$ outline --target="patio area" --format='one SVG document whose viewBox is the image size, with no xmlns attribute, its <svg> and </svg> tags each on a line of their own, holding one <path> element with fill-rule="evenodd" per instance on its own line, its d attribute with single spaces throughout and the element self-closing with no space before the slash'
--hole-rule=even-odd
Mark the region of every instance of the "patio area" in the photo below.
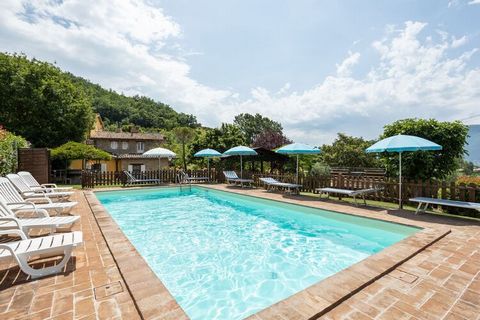
<svg viewBox="0 0 480 320">
<path fill-rule="evenodd" d="M 474 221 L 431 215 L 416 216 L 406 211 L 388 211 L 376 208 L 350 206 L 333 201 L 322 201 L 308 197 L 268 192 L 262 189 L 244 189 L 219 185 L 212 185 L 207 187 L 233 192 L 400 223 L 427 228 L 422 237 L 388 248 L 373 260 L 373 264 L 349 268 L 349 274 L 341 272 L 250 317 L 252 319 L 306 319 L 315 316 L 328 319 L 480 319 L 480 224 Z M 74 200 L 80 202 L 73 214 L 81 215 L 81 222 L 74 229 L 84 232 L 84 244 L 76 249 L 65 273 L 32 281 L 15 267 L 0 263 L 0 319 L 176 319 L 185 318 L 183 312 L 126 238 L 98 203 L 90 191 L 76 191 Z M 53 263 L 42 261 L 38 263 Z"/>
</svg>

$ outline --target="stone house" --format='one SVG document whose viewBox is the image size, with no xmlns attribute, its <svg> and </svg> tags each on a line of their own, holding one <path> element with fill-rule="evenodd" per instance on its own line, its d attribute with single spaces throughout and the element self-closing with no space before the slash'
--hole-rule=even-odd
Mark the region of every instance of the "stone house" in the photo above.
<svg viewBox="0 0 480 320">
<path fill-rule="evenodd" d="M 148 171 L 155 170 L 169 166 L 169 160 L 165 158 L 160 159 L 142 155 L 149 150 L 160 146 L 165 140 L 163 135 L 159 133 L 142 133 L 134 128 L 129 132 L 123 132 L 119 130 L 115 132 L 105 131 L 100 115 L 97 114 L 95 121 L 94 127 L 90 132 L 86 143 L 90 144 L 111 154 L 113 159 L 109 161 L 101 161 L 86 163 L 87 169 L 92 169 L 100 171 L 118 171 L 127 170 L 132 172 L 137 171 Z M 76 169 L 77 164 L 72 162 L 71 169 Z"/>
</svg>

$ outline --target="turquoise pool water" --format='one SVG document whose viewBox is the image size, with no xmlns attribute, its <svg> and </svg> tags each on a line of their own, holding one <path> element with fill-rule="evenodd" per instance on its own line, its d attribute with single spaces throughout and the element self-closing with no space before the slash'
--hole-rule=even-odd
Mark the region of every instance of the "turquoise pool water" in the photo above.
<svg viewBox="0 0 480 320">
<path fill-rule="evenodd" d="M 416 228 L 321 210 L 197 187 L 163 188 L 96 193 L 98 198 L 115 220 L 132 243 L 183 308 L 192 319 L 242 319 L 283 299 L 351 265 L 416 232 Z"/>
</svg>

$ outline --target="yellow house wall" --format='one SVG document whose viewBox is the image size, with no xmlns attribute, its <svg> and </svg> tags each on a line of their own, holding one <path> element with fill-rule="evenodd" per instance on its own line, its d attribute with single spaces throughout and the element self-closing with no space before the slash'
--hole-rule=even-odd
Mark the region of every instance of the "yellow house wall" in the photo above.
<svg viewBox="0 0 480 320">
<path fill-rule="evenodd" d="M 82 160 L 72 160 L 70 163 L 69 169 L 77 170 L 81 170 L 82 168 Z"/>
<path fill-rule="evenodd" d="M 109 171 L 116 171 L 115 160 L 109 160 L 107 161 L 101 161 L 98 163 L 105 163 L 106 165 L 106 170 Z M 72 160 L 70 164 L 69 169 L 77 170 L 81 170 L 82 168 L 82 160 Z M 89 164 L 92 165 L 98 162 L 94 161 L 88 161 Z"/>
</svg>

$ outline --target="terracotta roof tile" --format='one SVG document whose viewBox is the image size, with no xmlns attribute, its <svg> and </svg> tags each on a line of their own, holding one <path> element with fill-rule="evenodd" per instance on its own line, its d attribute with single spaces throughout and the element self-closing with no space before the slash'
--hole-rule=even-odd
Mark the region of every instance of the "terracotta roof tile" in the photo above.
<svg viewBox="0 0 480 320">
<path fill-rule="evenodd" d="M 139 133 L 121 132 L 99 131 L 92 131 L 90 135 L 90 139 L 104 139 L 127 140 L 163 140 L 164 136 L 160 133 Z"/>
</svg>

